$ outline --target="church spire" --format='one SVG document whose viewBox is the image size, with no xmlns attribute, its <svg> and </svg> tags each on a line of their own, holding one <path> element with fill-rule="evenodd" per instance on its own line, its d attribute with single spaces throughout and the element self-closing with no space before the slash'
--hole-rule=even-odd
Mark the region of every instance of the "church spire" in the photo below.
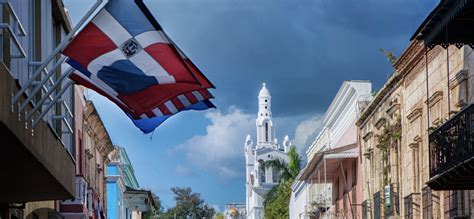
<svg viewBox="0 0 474 219">
<path fill-rule="evenodd" d="M 260 91 L 258 96 L 259 110 L 259 117 L 270 117 L 272 116 L 271 111 L 271 97 L 270 93 L 266 87 L 266 83 L 263 83 Z"/>
<path fill-rule="evenodd" d="M 271 97 L 270 93 L 266 87 L 264 82 L 258 96 L 258 101 L 259 109 L 256 121 L 257 131 L 257 148 L 262 147 L 275 147 L 274 137 L 275 137 L 274 133 L 274 129 L 272 120 L 271 103 Z"/>
</svg>

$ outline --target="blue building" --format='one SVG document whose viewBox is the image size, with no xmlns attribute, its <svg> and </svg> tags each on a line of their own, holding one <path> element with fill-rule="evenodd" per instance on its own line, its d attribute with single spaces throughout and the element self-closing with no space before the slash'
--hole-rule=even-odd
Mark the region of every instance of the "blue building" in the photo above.
<svg viewBox="0 0 474 219">
<path fill-rule="evenodd" d="M 107 180 L 106 184 L 107 200 L 107 219 L 144 219 L 153 218 L 156 207 L 150 191 L 140 190 L 138 182 L 134 174 L 134 170 L 125 149 L 122 147 L 116 147 L 113 152 L 109 156 L 111 161 L 107 166 Z"/>
</svg>

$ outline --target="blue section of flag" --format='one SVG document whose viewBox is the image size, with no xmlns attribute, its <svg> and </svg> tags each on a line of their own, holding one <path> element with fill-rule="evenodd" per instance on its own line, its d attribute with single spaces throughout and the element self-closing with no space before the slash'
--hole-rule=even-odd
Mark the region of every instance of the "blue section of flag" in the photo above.
<svg viewBox="0 0 474 219">
<path fill-rule="evenodd" d="M 136 127 L 146 134 L 151 132 L 155 129 L 165 121 L 173 115 L 160 116 L 151 118 L 141 119 L 133 119 L 129 114 L 129 116 Z M 212 104 L 212 102 L 208 100 L 204 100 L 196 103 L 185 108 L 181 111 L 192 110 L 205 110 L 211 108 L 215 108 L 214 104 Z"/>
<path fill-rule="evenodd" d="M 74 68 L 82 73 L 89 78 L 91 77 L 91 73 L 81 65 L 74 60 L 73 59 L 69 59 L 68 58 L 67 63 L 70 65 Z"/>
<path fill-rule="evenodd" d="M 98 72 L 98 78 L 99 78 L 119 93 L 126 94 L 141 91 L 149 87 L 158 83 L 155 77 L 145 75 L 142 71 L 135 66 L 131 61 L 127 60 L 118 60 L 109 66 L 105 66 L 100 70 Z"/>
<path fill-rule="evenodd" d="M 129 32 L 132 36 L 136 36 L 144 32 L 149 31 L 156 31 L 156 30 L 137 5 L 134 0 L 113 0 L 104 8 Z"/>
</svg>

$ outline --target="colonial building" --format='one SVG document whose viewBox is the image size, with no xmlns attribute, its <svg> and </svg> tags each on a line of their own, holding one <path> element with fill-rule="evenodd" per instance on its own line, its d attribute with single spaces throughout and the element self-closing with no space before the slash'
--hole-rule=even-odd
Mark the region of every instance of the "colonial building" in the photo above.
<svg viewBox="0 0 474 219">
<path fill-rule="evenodd" d="M 361 212 L 362 210 L 362 218 L 380 218 L 399 217 L 401 200 L 400 193 L 400 187 L 405 184 L 407 179 L 413 177 L 414 172 L 407 170 L 406 165 L 402 165 L 400 161 L 404 155 L 401 152 L 401 104 L 403 100 L 401 89 L 402 77 L 398 74 L 394 74 L 376 95 L 374 98 L 361 114 L 356 124 L 359 128 L 359 134 L 360 150 L 362 155 L 361 160 L 362 173 L 363 177 L 362 184 L 362 191 L 363 197 Z"/>
<path fill-rule="evenodd" d="M 279 171 L 270 167 L 266 168 L 261 168 L 261 164 L 268 160 L 281 159 L 288 162 L 288 157 L 287 153 L 291 145 L 288 136 L 284 137 L 283 145 L 279 145 L 277 140 L 275 137 L 275 128 L 272 120 L 271 101 L 271 96 L 264 82 L 258 96 L 258 104 L 259 108 L 256 123 L 257 137 L 256 144 L 254 145 L 250 135 L 247 136 L 245 142 L 246 174 L 246 206 L 247 218 L 252 219 L 258 219 L 263 218 L 263 202 L 268 191 L 279 182 Z"/>
<path fill-rule="evenodd" d="M 157 209 L 156 208 L 155 203 L 150 191 L 139 189 L 139 185 L 134 172 L 132 164 L 126 152 L 125 148 L 116 146 L 113 151 L 108 155 L 111 162 L 107 165 L 106 180 L 106 193 L 107 219 L 149 219 L 153 218 Z"/>
<path fill-rule="evenodd" d="M 56 81 L 66 70 L 67 65 L 62 63 L 65 59 L 60 56 L 51 56 L 51 52 L 71 30 L 70 22 L 62 2 L 57 0 L 7 0 L 0 3 L 1 10 L 0 23 L 1 32 L 0 69 L 0 134 L 2 141 L 2 146 L 0 150 L 0 170 L 1 174 L 0 191 L 0 218 L 59 218 L 59 204 L 56 200 L 70 199 L 74 197 L 75 177 L 75 144 L 73 132 L 73 92 L 69 82 L 60 83 Z"/>
<path fill-rule="evenodd" d="M 307 200 L 304 213 L 297 214 L 305 217 L 346 218 L 357 218 L 361 217 L 362 190 L 362 179 L 359 152 L 359 146 L 357 136 L 357 129 L 355 123 L 361 111 L 371 99 L 372 86 L 370 82 L 366 81 L 345 81 L 342 85 L 328 109 L 323 118 L 323 128 L 314 142 L 307 151 L 308 163 L 302 171 L 295 182 L 294 187 L 297 188 L 299 181 L 304 181 L 307 185 Z M 295 188 L 292 192 L 298 192 Z"/>
<path fill-rule="evenodd" d="M 365 177 L 364 198 L 368 207 L 364 211 L 365 218 L 391 217 L 399 215 L 406 218 L 474 218 L 473 206 L 474 194 L 467 189 L 474 189 L 472 162 L 474 155 L 471 139 L 473 90 L 472 81 L 474 61 L 474 55 L 471 48 L 463 45 L 472 44 L 472 35 L 468 28 L 472 26 L 472 10 L 474 6 L 472 1 L 457 1 L 447 0 L 440 3 L 422 24 L 413 37 L 411 42 L 395 64 L 395 74 L 377 95 L 373 103 L 363 112 L 358 124 L 360 128 L 360 136 L 364 155 L 363 164 L 366 168 Z"/>
<path fill-rule="evenodd" d="M 92 217 L 95 218 L 105 218 L 106 213 L 106 208 L 105 176 L 106 166 L 110 161 L 108 156 L 114 149 L 112 142 L 106 129 L 94 105 L 91 101 L 85 101 L 83 107 L 84 107 L 83 114 L 80 118 L 83 118 L 82 127 L 76 131 L 82 134 L 78 139 L 76 162 L 76 194 L 74 199 L 70 200 L 61 201 L 61 214 L 66 218 L 76 218 L 80 219 Z M 77 87 L 75 91 L 81 91 L 82 87 Z M 76 106 L 78 109 L 80 106 Z"/>
</svg>

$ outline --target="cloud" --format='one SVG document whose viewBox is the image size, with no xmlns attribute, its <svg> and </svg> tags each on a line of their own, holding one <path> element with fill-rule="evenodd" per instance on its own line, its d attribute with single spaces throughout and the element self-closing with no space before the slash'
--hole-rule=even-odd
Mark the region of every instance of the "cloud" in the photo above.
<svg viewBox="0 0 474 219">
<path fill-rule="evenodd" d="M 322 121 L 323 117 L 321 114 L 316 114 L 310 118 L 299 123 L 296 128 L 295 133 L 294 145 L 296 146 L 298 151 L 304 156 L 304 152 L 308 147 L 314 140 L 322 129 L 323 125 Z"/>
<path fill-rule="evenodd" d="M 204 170 L 214 173 L 222 179 L 234 179 L 244 175 L 244 152 L 243 145 L 246 135 L 255 132 L 255 119 L 253 115 L 247 114 L 234 107 L 230 107 L 227 112 L 217 111 L 206 113 L 205 117 L 210 120 L 210 124 L 207 126 L 205 134 L 192 137 L 175 148 L 175 152 L 184 152 L 187 159 L 194 165 Z M 182 171 L 181 166 L 179 170 Z"/>
<path fill-rule="evenodd" d="M 178 164 L 175 168 L 175 172 L 179 175 L 190 175 L 192 173 L 189 168 L 181 164 Z"/>
</svg>

